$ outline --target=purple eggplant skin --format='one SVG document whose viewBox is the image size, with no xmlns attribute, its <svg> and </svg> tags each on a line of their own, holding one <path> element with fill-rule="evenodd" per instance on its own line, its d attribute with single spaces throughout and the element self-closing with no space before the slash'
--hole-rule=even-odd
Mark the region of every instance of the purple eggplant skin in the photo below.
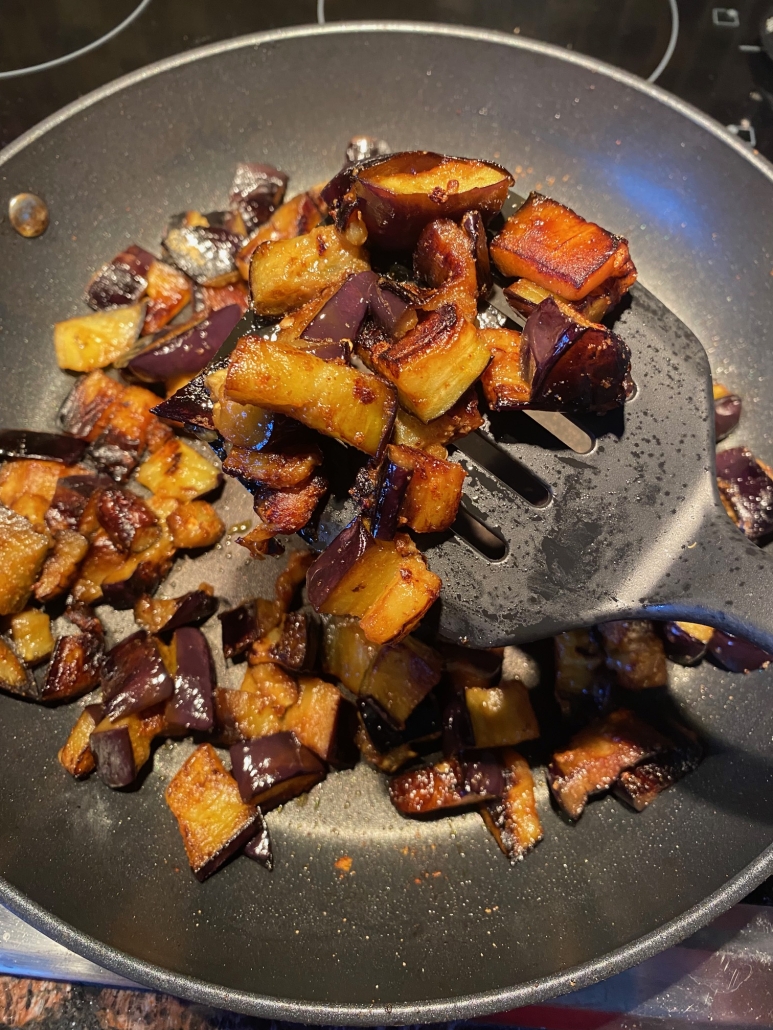
<svg viewBox="0 0 773 1030">
<path fill-rule="evenodd" d="M 372 524 L 374 538 L 382 540 L 392 540 L 399 527 L 398 517 L 407 489 L 412 477 L 412 470 L 406 469 L 391 462 L 387 462 L 378 490 Z"/>
<path fill-rule="evenodd" d="M 150 561 L 141 561 L 129 577 L 111 582 L 102 584 L 102 599 L 117 610 L 126 610 L 134 607 L 142 596 L 148 594 L 153 594 L 165 576 L 166 571 L 162 563 Z"/>
<path fill-rule="evenodd" d="M 486 231 L 482 217 L 478 211 L 467 211 L 462 218 L 461 225 L 470 239 L 475 263 L 479 296 L 486 297 L 493 285 L 493 280 Z"/>
<path fill-rule="evenodd" d="M 148 284 L 147 276 L 150 267 L 156 259 L 152 254 L 136 245 L 132 245 L 99 270 L 91 280 L 85 292 L 86 303 L 94 310 L 102 310 L 136 303 L 144 294 Z"/>
<path fill-rule="evenodd" d="M 719 452 L 716 457 L 716 469 L 719 489 L 723 499 L 733 509 L 739 529 L 751 540 L 758 541 L 773 532 L 773 480 L 768 470 L 757 461 L 747 448 L 737 447 Z"/>
<path fill-rule="evenodd" d="M 153 407 L 151 412 L 161 418 L 182 423 L 187 426 L 215 431 L 212 415 L 214 407 L 212 396 L 206 384 L 206 374 L 202 372 L 166 399 Z M 223 361 L 207 369 L 206 373 L 225 366 L 227 362 Z"/>
<path fill-rule="evenodd" d="M 397 728 L 389 715 L 377 701 L 370 697 L 358 697 L 357 708 L 359 716 L 371 742 L 379 752 L 386 753 L 405 744 L 437 738 L 441 734 L 443 721 L 437 701 L 433 694 L 428 694 L 406 719 L 404 729 Z"/>
<path fill-rule="evenodd" d="M 107 786 L 115 789 L 129 786 L 136 777 L 136 769 L 130 734 L 126 725 L 91 733 L 89 744 L 95 759 L 97 773 Z"/>
<path fill-rule="evenodd" d="M 214 711 L 212 693 L 216 684 L 214 664 L 209 646 L 202 632 L 194 627 L 186 626 L 176 630 L 174 637 L 177 665 L 174 681 L 174 691 L 165 708 L 166 719 L 169 723 L 198 731 L 210 731 L 214 725 Z"/>
<path fill-rule="evenodd" d="M 153 639 L 143 630 L 121 641 L 108 652 L 101 671 L 102 697 L 106 715 L 113 720 L 130 713 L 141 711 L 155 704 L 168 700 L 174 692 L 174 683 L 165 666 Z"/>
<path fill-rule="evenodd" d="M 229 196 L 229 204 L 241 214 L 248 232 L 251 233 L 270 218 L 273 213 L 282 203 L 288 182 L 288 175 L 269 164 L 249 163 L 242 162 L 237 165 Z"/>
<path fill-rule="evenodd" d="M 741 672 L 746 673 L 766 668 L 773 660 L 773 655 L 741 638 L 729 635 L 719 630 L 715 630 L 708 644 L 708 651 L 717 662 L 730 672 Z"/>
<path fill-rule="evenodd" d="M 337 342 L 326 340 L 322 340 L 303 349 L 308 353 L 327 361 L 331 361 L 348 362 L 350 349 L 345 340 Z"/>
<path fill-rule="evenodd" d="M 2 429 L 0 433 L 0 460 L 31 458 L 57 461 L 67 465 L 77 464 L 83 457 L 88 446 L 86 442 L 77 438 L 61 434 L 10 429 Z"/>
<path fill-rule="evenodd" d="M 271 649 L 271 657 L 285 669 L 293 673 L 308 672 L 313 669 L 317 655 L 321 628 L 316 613 L 307 609 L 287 613 L 282 624 L 282 631 L 280 639 Z"/>
<path fill-rule="evenodd" d="M 444 757 L 449 758 L 458 756 L 474 746 L 474 735 L 471 721 L 467 707 L 463 697 L 458 697 L 450 700 L 444 708 L 442 718 L 442 749 Z"/>
<path fill-rule="evenodd" d="M 243 315 L 238 305 L 229 305 L 213 312 L 209 317 L 185 332 L 166 340 L 157 347 L 142 352 L 128 363 L 128 370 L 140 379 L 149 382 L 161 382 L 177 376 L 198 374 L 207 366 Z"/>
<path fill-rule="evenodd" d="M 369 270 L 350 275 L 306 327 L 301 334 L 301 338 L 308 341 L 329 340 L 336 342 L 343 340 L 354 340 L 367 313 L 371 292 L 378 279 L 377 274 Z"/>
<path fill-rule="evenodd" d="M 682 665 L 689 666 L 698 664 L 706 655 L 708 648 L 708 644 L 692 635 L 677 622 L 666 622 L 663 631 L 666 654 L 670 660 Z"/>
<path fill-rule="evenodd" d="M 191 624 L 204 622 L 214 614 L 218 606 L 218 598 L 204 590 L 195 590 L 189 592 L 178 599 L 179 605 L 176 611 L 164 626 L 158 631 L 164 633 L 169 632 Z"/>
<path fill-rule="evenodd" d="M 167 232 L 162 245 L 170 262 L 201 286 L 215 284 L 237 273 L 235 258 L 244 241 L 242 237 L 224 228 L 215 226 L 203 226 L 173 225 Z"/>
<path fill-rule="evenodd" d="M 253 740 L 232 745 L 230 751 L 233 775 L 238 785 L 242 798 L 246 803 L 259 805 L 263 811 L 277 806 L 305 791 L 324 778 L 326 771 L 324 764 L 311 750 L 300 743 L 292 732 L 284 731 Z"/>
<path fill-rule="evenodd" d="M 491 752 L 483 751 L 476 753 L 474 757 L 463 760 L 462 764 L 465 792 L 472 794 L 491 797 L 501 797 L 505 789 L 505 783 L 503 771 L 501 764 Z"/>
<path fill-rule="evenodd" d="M 255 601 L 249 601 L 218 615 L 221 625 L 222 645 L 224 658 L 233 658 L 245 652 L 260 635 Z"/>
<path fill-rule="evenodd" d="M 557 410 L 569 413 L 604 413 L 622 405 L 632 392 L 633 386 L 630 376 L 630 352 L 622 339 L 610 330 L 601 326 L 581 324 L 551 298 L 546 298 L 527 319 L 522 335 L 527 356 L 531 393 L 527 407 L 544 410 Z"/>
<path fill-rule="evenodd" d="M 415 306 L 416 301 L 407 290 L 387 279 L 381 279 L 371 290 L 369 306 L 370 313 L 379 325 L 389 334 L 393 334 L 401 319 L 409 309 Z"/>
<path fill-rule="evenodd" d="M 261 818 L 258 824 L 260 827 L 256 835 L 244 846 L 243 853 L 249 858 L 257 862 L 270 872 L 273 868 L 274 862 L 272 845 L 268 827 L 264 820 Z"/>
<path fill-rule="evenodd" d="M 724 440 L 737 426 L 740 420 L 742 412 L 742 400 L 737 394 L 729 394 L 714 399 L 715 425 L 715 436 L 717 442 Z"/>
<path fill-rule="evenodd" d="M 372 544 L 373 539 L 363 523 L 361 516 L 358 516 L 348 524 L 312 564 L 307 571 L 306 583 L 309 603 L 318 611 L 343 577 Z"/>
</svg>

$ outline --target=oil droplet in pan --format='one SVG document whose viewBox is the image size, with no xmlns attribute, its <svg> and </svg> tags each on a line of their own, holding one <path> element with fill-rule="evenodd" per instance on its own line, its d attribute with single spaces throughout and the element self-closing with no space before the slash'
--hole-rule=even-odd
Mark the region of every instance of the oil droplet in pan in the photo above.
<svg viewBox="0 0 773 1030">
<path fill-rule="evenodd" d="M 37 237 L 44 233 L 49 224 L 49 211 L 44 201 L 36 195 L 31 193 L 20 193 L 11 198 L 8 209 L 9 220 L 16 232 L 27 238 Z"/>
</svg>

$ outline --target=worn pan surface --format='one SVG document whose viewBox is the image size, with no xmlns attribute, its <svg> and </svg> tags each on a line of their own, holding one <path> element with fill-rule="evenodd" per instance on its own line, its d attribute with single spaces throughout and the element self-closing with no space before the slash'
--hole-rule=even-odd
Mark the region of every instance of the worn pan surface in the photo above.
<svg viewBox="0 0 773 1030">
<path fill-rule="evenodd" d="M 701 769 L 638 816 L 609 799 L 592 805 L 576 828 L 562 824 L 541 795 L 547 838 L 527 861 L 511 870 L 475 815 L 417 825 L 392 813 L 381 778 L 365 767 L 333 776 L 305 803 L 295 803 L 271 818 L 278 866 L 272 875 L 243 859 L 201 886 L 187 872 L 176 825 L 163 804 L 162 791 L 180 756 L 171 745 L 157 753 L 153 770 L 137 792 L 112 792 L 97 782 L 75 785 L 54 758 L 73 716 L 0 697 L 0 900 L 65 945 L 139 982 L 229 1008 L 311 1022 L 376 1024 L 452 1019 L 532 1002 L 605 977 L 673 943 L 737 900 L 773 869 L 773 710 L 769 698 L 773 672 L 731 677 L 705 664 L 695 671 L 674 670 L 673 694 L 711 745 Z M 131 240 L 154 248 L 168 214 L 190 206 L 210 210 L 222 205 L 236 160 L 269 160 L 290 172 L 298 189 L 324 179 L 338 169 L 345 140 L 358 131 L 384 136 L 394 148 L 424 148 L 498 159 L 517 173 L 519 193 L 539 185 L 629 238 L 644 283 L 697 333 L 722 379 L 745 396 L 742 439 L 769 462 L 772 458 L 773 169 L 696 111 L 627 74 L 551 47 L 481 31 L 372 24 L 268 33 L 209 47 L 157 64 L 87 97 L 24 136 L 0 156 L 1 205 L 16 191 L 33 190 L 48 199 L 53 223 L 43 238 L 26 242 L 0 224 L 0 423 L 47 429 L 69 382 L 54 366 L 50 324 L 79 310 L 78 297 L 92 270 Z M 232 601 L 267 587 L 276 570 L 226 545 L 201 563 L 181 565 L 169 588 L 210 580 Z M 239 499 L 227 496 L 228 518 L 238 522 Z M 333 866 L 343 854 L 352 858 L 351 873 Z"/>
</svg>

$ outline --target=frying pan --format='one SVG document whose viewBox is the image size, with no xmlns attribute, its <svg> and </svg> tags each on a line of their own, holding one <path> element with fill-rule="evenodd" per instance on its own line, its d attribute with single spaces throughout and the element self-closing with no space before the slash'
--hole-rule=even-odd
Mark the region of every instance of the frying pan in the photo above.
<svg viewBox="0 0 773 1030">
<path fill-rule="evenodd" d="M 701 768 L 638 816 L 609 799 L 591 805 L 576 827 L 563 824 L 540 792 L 546 839 L 526 861 L 511 869 L 474 814 L 422 824 L 401 820 L 389 807 L 382 777 L 362 766 L 332 776 L 313 795 L 270 817 L 278 866 L 272 874 L 239 859 L 201 886 L 187 873 L 178 832 L 161 796 L 185 745 L 165 745 L 155 756 L 153 770 L 135 792 L 112 792 L 96 781 L 78 785 L 62 774 L 55 757 L 74 716 L 66 708 L 49 710 L 1 697 L 0 900 L 56 940 L 135 981 L 226 1008 L 297 1021 L 372 1024 L 447 1020 L 532 1003 L 610 975 L 676 942 L 739 899 L 773 870 L 770 672 L 731 677 L 706 664 L 694 670 L 672 669 L 672 696 L 709 745 Z M 289 171 L 297 189 L 335 173 L 347 138 L 360 131 L 383 136 L 396 148 L 423 148 L 498 159 L 516 172 L 518 192 L 541 186 L 629 239 L 643 282 L 699 336 L 721 378 L 746 398 L 740 440 L 770 460 L 771 376 L 773 169 L 704 116 L 636 78 L 557 48 L 487 32 L 420 25 L 371 23 L 273 32 L 217 44 L 161 62 L 93 93 L 26 134 L 0 155 L 3 197 L 29 189 L 47 198 L 53 222 L 42 239 L 27 241 L 0 225 L 1 422 L 46 429 L 71 382 L 54 368 L 50 324 L 81 309 L 78 298 L 91 272 L 130 241 L 154 247 L 169 214 L 193 205 L 207 211 L 222 205 L 235 161 L 266 159 Z M 167 585 L 171 593 L 208 580 L 230 601 L 269 589 L 277 567 L 250 561 L 228 543 L 204 559 L 179 563 Z M 230 491 L 222 500 L 229 523 L 242 517 L 244 498 Z M 344 854 L 353 860 L 348 874 L 333 864 Z M 116 633 L 130 628 L 125 614 L 111 625 Z"/>
</svg>

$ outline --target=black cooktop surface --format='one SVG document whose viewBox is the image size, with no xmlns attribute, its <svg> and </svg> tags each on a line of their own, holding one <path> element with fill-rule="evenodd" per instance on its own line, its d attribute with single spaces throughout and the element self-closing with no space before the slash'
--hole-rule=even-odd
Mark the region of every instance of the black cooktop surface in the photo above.
<svg viewBox="0 0 773 1030">
<path fill-rule="evenodd" d="M 7 143 L 53 111 L 107 81 L 150 62 L 204 43 L 275 27 L 353 19 L 413 19 L 478 26 L 539 39 L 597 57 L 655 82 L 706 111 L 768 157 L 773 158 L 773 56 L 773 12 L 773 0 L 736 0 L 735 7 L 716 7 L 706 0 L 518 0 L 219 0 L 217 4 L 198 0 L 42 0 L 3 0 L 0 39 L 0 146 Z"/>
</svg>

